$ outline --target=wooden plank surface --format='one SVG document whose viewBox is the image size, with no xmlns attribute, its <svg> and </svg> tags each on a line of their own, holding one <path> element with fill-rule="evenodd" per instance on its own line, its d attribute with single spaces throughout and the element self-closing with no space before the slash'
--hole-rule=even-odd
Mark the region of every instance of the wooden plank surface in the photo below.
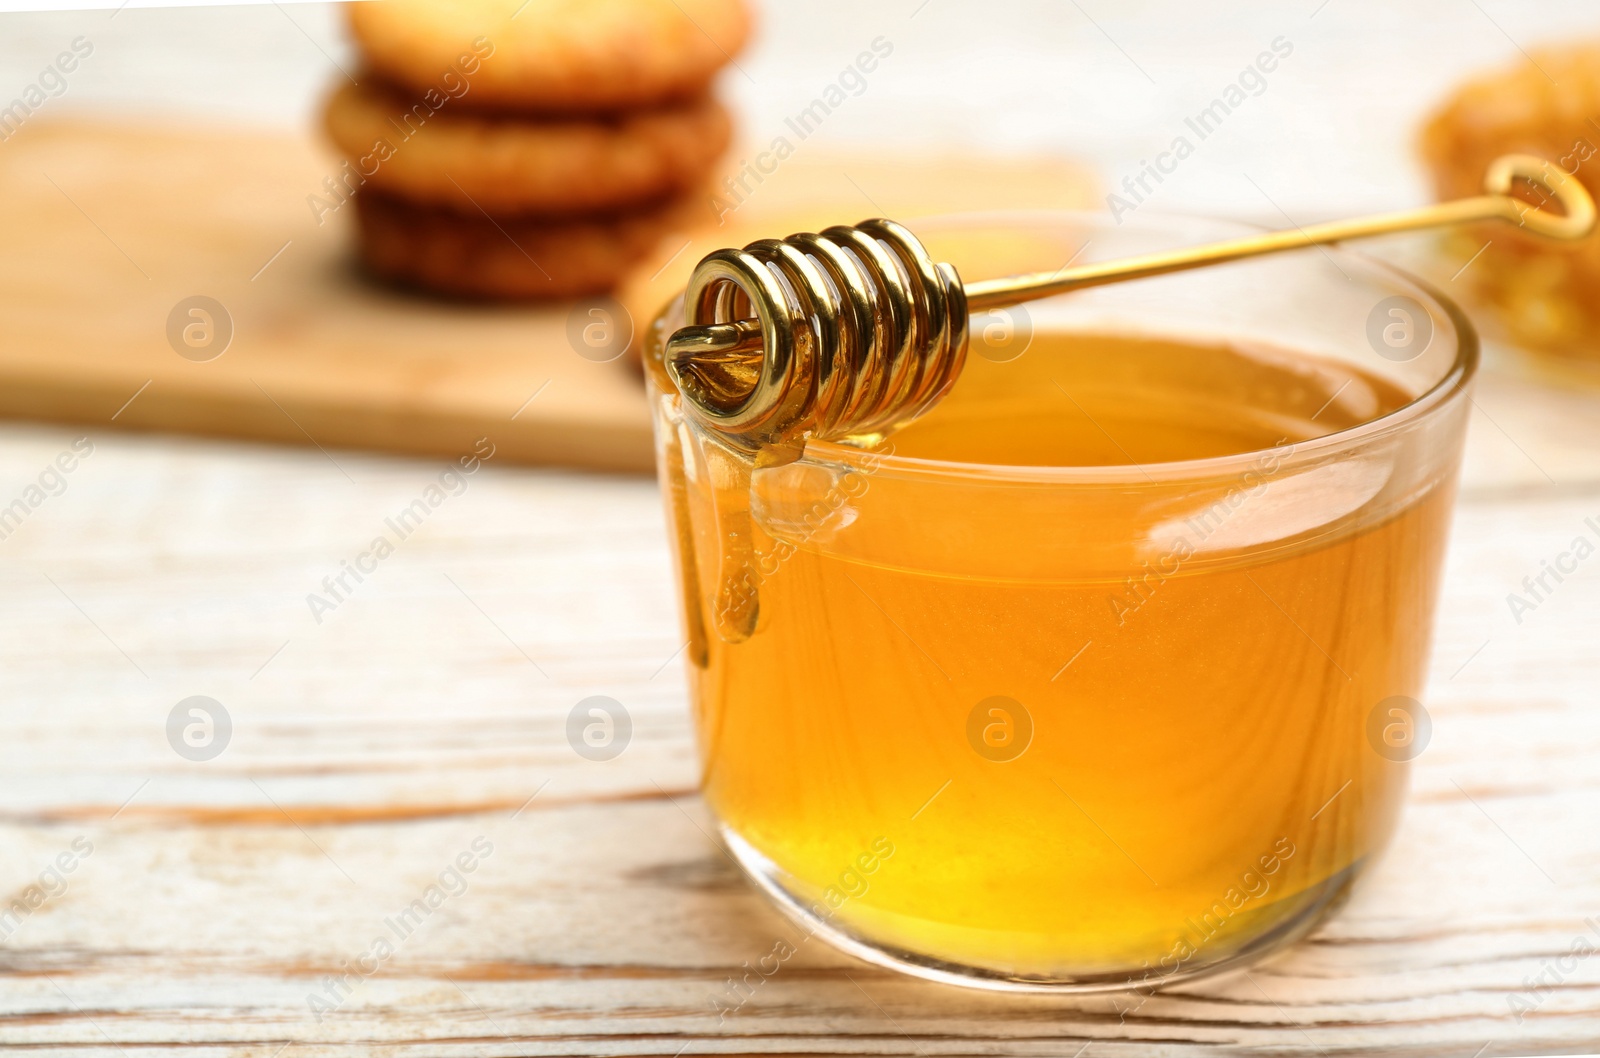
<svg viewBox="0 0 1600 1058">
<path fill-rule="evenodd" d="M 650 481 L 518 468 L 494 457 L 319 623 L 305 599 L 440 475 L 444 461 L 142 436 L 90 428 L 94 450 L 0 547 L 0 897 L 22 898 L 63 852 L 76 857 L 64 885 L 0 939 L 0 1045 L 15 1054 L 296 1056 L 600 1054 L 1366 1054 L 1487 1056 L 1593 1050 L 1600 1041 L 1600 957 L 1578 961 L 1519 1024 L 1508 1004 L 1600 916 L 1600 702 L 1600 567 L 1585 566 L 1518 626 L 1504 596 L 1600 515 L 1600 397 L 1496 370 L 1480 386 L 1428 697 L 1435 735 L 1417 765 L 1401 833 L 1344 910 L 1303 943 L 1244 974 L 1144 997 L 1006 998 L 946 989 L 865 967 L 812 940 L 731 1017 L 715 1013 L 729 977 L 793 932 L 737 874 L 712 838 L 697 783 L 662 518 Z M 368 951 L 392 919 L 480 838 L 491 848 L 439 907 L 331 1011 L 310 1002 Z M 629 748 L 610 763 L 579 759 L 563 736 L 568 710 L 592 693 L 622 701 L 635 722 Z M 0 429 L 0 501 L 18 494 L 84 430 L 13 424 Z M 208 762 L 183 760 L 166 741 L 167 714 L 190 694 L 222 702 L 234 725 L 228 748 Z"/>
<path fill-rule="evenodd" d="M 638 472 L 651 467 L 650 428 L 637 370 L 625 361 L 595 362 L 570 337 L 574 304 L 481 305 L 395 292 L 367 280 L 352 263 L 352 206 L 313 212 L 307 198 L 330 199 L 324 181 L 339 173 L 339 160 L 310 135 L 198 124 L 81 120 L 29 123 L 0 152 L 0 194 L 9 206 L 0 282 L 0 416 L 457 457 L 491 434 L 502 460 Z M 984 207 L 1079 207 L 1090 204 L 1091 183 L 1082 170 L 1061 162 L 888 159 L 800 150 L 771 173 L 746 172 L 738 151 L 707 192 L 639 273 L 644 283 L 628 302 L 641 328 L 704 252 L 806 224 L 850 222 L 884 210 L 897 217 Z M 219 302 L 232 328 L 232 340 L 213 360 L 186 359 L 168 337 L 169 316 L 197 294 Z M 747 151 L 766 170 L 773 159 Z"/>
</svg>

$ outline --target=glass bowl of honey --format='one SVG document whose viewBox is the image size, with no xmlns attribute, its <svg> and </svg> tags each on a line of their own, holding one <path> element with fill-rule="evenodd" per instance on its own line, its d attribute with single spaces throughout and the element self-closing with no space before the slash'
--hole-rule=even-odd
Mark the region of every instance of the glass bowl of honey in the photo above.
<svg viewBox="0 0 1600 1058">
<path fill-rule="evenodd" d="M 648 332 L 645 357 L 680 592 L 704 795 L 732 855 L 800 928 L 866 960 L 951 984 L 1028 991 L 1152 988 L 1247 963 L 1300 938 L 1340 901 L 1393 835 L 1424 718 L 1421 695 L 1478 349 L 1474 331 L 1454 305 L 1420 281 L 1352 250 L 1317 248 L 1085 290 L 973 318 L 966 366 L 941 402 L 895 431 L 850 443 L 809 441 L 798 461 L 752 465 L 689 414 L 662 367 L 663 339 L 681 324 L 681 298 Z M 974 215 L 907 222 L 935 256 L 972 278 L 1057 269 L 1237 236 L 1241 227 L 1207 220 L 1051 213 Z"/>
</svg>

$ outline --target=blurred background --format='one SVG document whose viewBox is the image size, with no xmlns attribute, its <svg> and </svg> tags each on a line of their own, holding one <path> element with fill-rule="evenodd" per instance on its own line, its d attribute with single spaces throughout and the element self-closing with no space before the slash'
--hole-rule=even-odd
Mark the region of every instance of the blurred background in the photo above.
<svg viewBox="0 0 1600 1058">
<path fill-rule="evenodd" d="M 722 92 L 736 107 L 745 139 L 765 143 L 872 39 L 884 34 L 896 47 L 865 93 L 828 120 L 817 143 L 1007 152 L 1055 152 L 1091 164 L 1109 188 L 1184 131 L 1183 121 L 1205 106 L 1279 35 L 1294 47 L 1258 98 L 1249 99 L 1161 189 L 1156 208 L 1281 223 L 1282 216 L 1245 175 L 1297 220 L 1417 204 L 1429 197 L 1414 147 L 1420 122 L 1465 76 L 1519 60 L 1521 50 L 1596 32 L 1595 12 L 1585 0 L 1550 0 L 1534 5 L 1492 0 L 1241 2 L 1212 7 L 1152 0 L 991 0 L 978 8 L 951 0 L 818 0 L 801 5 L 755 0 L 758 22 L 753 44 L 721 78 Z M 0 25 L 0 95 L 30 81 L 67 38 L 86 33 L 97 48 L 51 111 L 90 110 L 303 128 L 313 124 L 331 78 L 358 64 L 335 5 L 310 3 L 144 9 L 134 2 L 121 10 L 8 13 Z"/>
</svg>

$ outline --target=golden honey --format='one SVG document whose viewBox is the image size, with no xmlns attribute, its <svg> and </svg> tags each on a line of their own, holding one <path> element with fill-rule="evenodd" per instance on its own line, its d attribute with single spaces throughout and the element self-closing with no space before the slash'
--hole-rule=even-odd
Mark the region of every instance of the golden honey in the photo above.
<svg viewBox="0 0 1600 1058">
<path fill-rule="evenodd" d="M 1420 696 L 1454 479 L 1454 454 L 1443 471 L 1414 475 L 1384 447 L 1320 458 L 1319 438 L 1381 419 L 1417 396 L 1349 364 L 1257 346 L 1090 334 L 1048 334 L 1007 364 L 973 355 L 952 394 L 873 453 L 815 444 L 800 463 L 729 477 L 713 442 L 684 422 L 664 440 L 681 463 L 688 626 L 704 630 L 690 674 L 708 801 L 742 856 L 812 922 L 898 959 L 1011 981 L 1161 981 L 1228 960 L 1309 924 L 1390 836 L 1407 768 L 1375 751 L 1367 733 L 1373 710 L 1392 696 Z M 747 637 L 727 620 L 749 597 L 755 616 Z"/>
</svg>

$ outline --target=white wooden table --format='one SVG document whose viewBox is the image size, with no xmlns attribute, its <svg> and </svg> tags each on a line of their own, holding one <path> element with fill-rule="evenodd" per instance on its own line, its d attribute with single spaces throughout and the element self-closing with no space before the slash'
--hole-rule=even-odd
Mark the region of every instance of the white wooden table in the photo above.
<svg viewBox="0 0 1600 1058">
<path fill-rule="evenodd" d="M 95 449 L 0 547 L 0 896 L 18 901 L 65 852 L 73 865 L 34 911 L 1 925 L 0 1044 L 14 1054 L 419 1055 L 790 1053 L 954 1054 L 1355 1053 L 1498 1055 L 1593 1049 L 1600 1038 L 1600 957 L 1574 961 L 1518 1025 L 1509 1002 L 1600 915 L 1600 649 L 1600 559 L 1590 561 L 1517 626 L 1504 597 L 1600 516 L 1600 398 L 1491 372 L 1480 389 L 1427 702 L 1435 723 L 1396 842 L 1343 911 L 1309 940 L 1243 976 L 1186 986 L 1153 998 L 1002 999 L 900 979 L 810 942 L 734 1016 L 720 1021 L 711 1002 L 738 968 L 793 932 L 736 873 L 713 839 L 699 798 L 661 513 L 652 481 L 486 466 L 319 624 L 305 601 L 439 473 L 428 461 L 87 432 Z M 635 724 L 627 750 L 606 764 L 580 759 L 563 734 L 568 710 L 592 693 L 624 702 Z M 0 427 L 0 501 L 9 502 L 79 435 L 63 428 Z M 192 694 L 216 699 L 232 718 L 227 747 L 211 761 L 184 760 L 167 741 L 167 714 Z M 405 940 L 386 927 L 466 851 L 476 864 Z M 326 985 L 367 957 L 348 990 Z M 377 937 L 395 942 L 392 956 L 370 958 Z"/>
</svg>

